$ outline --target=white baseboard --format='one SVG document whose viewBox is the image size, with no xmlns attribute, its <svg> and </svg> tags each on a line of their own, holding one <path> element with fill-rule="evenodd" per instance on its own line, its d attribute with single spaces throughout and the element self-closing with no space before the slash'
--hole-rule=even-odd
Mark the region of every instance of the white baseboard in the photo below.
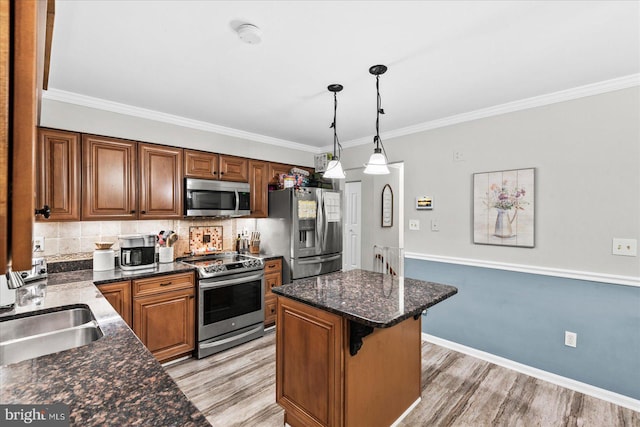
<svg viewBox="0 0 640 427">
<path fill-rule="evenodd" d="M 421 399 L 421 397 L 419 397 L 416 401 L 411 404 L 397 420 L 392 423 L 390 427 L 397 427 L 412 410 L 420 403 Z"/>
<path fill-rule="evenodd" d="M 441 346 L 494 364 L 503 367 L 528 375 L 541 380 L 585 394 L 629 409 L 640 412 L 640 401 L 627 396 L 616 393 L 565 377 L 526 365 L 498 356 L 424 333 L 422 333 L 422 339 L 427 342 Z"/>
</svg>

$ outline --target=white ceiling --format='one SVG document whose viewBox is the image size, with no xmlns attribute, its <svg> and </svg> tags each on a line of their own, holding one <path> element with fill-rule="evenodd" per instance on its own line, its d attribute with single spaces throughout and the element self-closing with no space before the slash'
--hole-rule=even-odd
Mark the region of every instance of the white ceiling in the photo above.
<svg viewBox="0 0 640 427">
<path fill-rule="evenodd" d="M 380 79 L 382 105 L 387 114 L 381 117 L 380 128 L 383 137 L 388 132 L 502 104 L 640 73 L 640 1 L 151 1 L 79 1 L 57 0 L 48 92 L 95 98 L 273 138 L 303 144 L 314 150 L 332 145 L 333 95 L 325 88 L 335 82 L 345 86 L 338 96 L 338 133 L 343 144 L 371 141 L 375 130 L 375 78 L 367 71 L 371 65 L 384 64 L 390 69 Z M 232 26 L 247 22 L 262 29 L 262 43 L 254 45 L 242 44 Z"/>
</svg>

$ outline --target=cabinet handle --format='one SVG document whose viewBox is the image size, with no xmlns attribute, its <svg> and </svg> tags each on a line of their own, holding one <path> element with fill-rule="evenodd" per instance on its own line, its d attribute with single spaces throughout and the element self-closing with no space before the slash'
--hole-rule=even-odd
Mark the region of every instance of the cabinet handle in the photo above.
<svg viewBox="0 0 640 427">
<path fill-rule="evenodd" d="M 160 283 L 160 286 L 168 286 L 172 284 L 172 282 L 169 282 L 165 283 Z"/>
<path fill-rule="evenodd" d="M 131 214 L 135 214 L 137 212 L 135 210 L 131 210 L 130 212 Z"/>
<path fill-rule="evenodd" d="M 146 212 L 147 211 L 143 210 L 142 209 L 141 214 L 146 214 Z"/>
<path fill-rule="evenodd" d="M 271 269 L 275 268 L 277 266 L 273 265 L 268 265 L 268 268 Z"/>
<path fill-rule="evenodd" d="M 221 175 L 223 175 L 225 173 L 221 171 L 220 174 Z"/>
<path fill-rule="evenodd" d="M 274 314 L 275 312 L 275 308 L 271 308 L 271 314 Z"/>
</svg>

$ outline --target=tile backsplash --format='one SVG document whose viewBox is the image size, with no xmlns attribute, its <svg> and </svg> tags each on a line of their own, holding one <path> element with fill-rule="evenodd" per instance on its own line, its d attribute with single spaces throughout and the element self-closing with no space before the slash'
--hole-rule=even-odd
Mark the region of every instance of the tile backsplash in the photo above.
<svg viewBox="0 0 640 427">
<path fill-rule="evenodd" d="M 234 250 L 235 238 L 246 227 L 250 232 L 256 228 L 256 219 L 227 219 L 221 220 L 209 219 L 185 220 L 98 221 L 68 222 L 35 222 L 33 228 L 33 235 L 45 237 L 45 249 L 43 253 L 33 253 L 36 255 L 54 258 L 62 256 L 73 258 L 75 254 L 79 258 L 90 257 L 95 248 L 95 242 L 114 242 L 113 248 L 118 250 L 118 235 L 147 233 L 156 235 L 162 230 L 174 230 L 179 236 L 178 240 L 174 245 L 174 257 L 186 256 L 190 252 L 189 241 L 189 228 L 193 226 L 221 226 L 223 230 L 222 235 L 223 251 L 229 251 Z"/>
</svg>

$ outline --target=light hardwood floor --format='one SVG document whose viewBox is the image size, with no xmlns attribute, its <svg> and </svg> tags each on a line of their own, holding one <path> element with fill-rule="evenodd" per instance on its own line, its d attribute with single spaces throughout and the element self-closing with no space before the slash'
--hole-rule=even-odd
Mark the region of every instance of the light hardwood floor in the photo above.
<svg viewBox="0 0 640 427">
<path fill-rule="evenodd" d="M 640 413 L 518 373 L 514 371 L 423 341 L 422 350 L 422 400 L 400 425 L 404 427 L 449 426 L 481 427 L 486 426 L 528 426 L 640 427 Z M 165 367 L 167 371 L 186 395 L 207 418 L 214 427 L 278 427 L 283 425 L 283 411 L 275 402 L 275 331 L 270 331 L 262 338 L 201 360 L 191 359 Z"/>
</svg>

